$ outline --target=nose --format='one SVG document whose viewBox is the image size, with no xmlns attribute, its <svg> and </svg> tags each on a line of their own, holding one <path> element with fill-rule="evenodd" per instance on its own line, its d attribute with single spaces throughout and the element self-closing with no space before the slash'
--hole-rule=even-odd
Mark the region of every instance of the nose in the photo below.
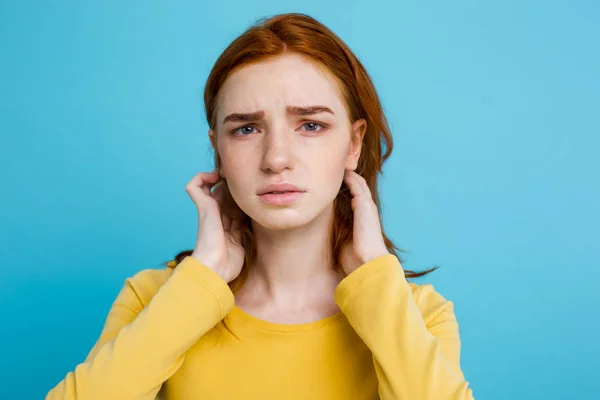
<svg viewBox="0 0 600 400">
<path fill-rule="evenodd" d="M 293 151 L 293 135 L 284 128 L 280 128 L 267 132 L 263 137 L 263 150 L 262 163 L 261 167 L 263 171 L 277 174 L 282 172 L 287 169 L 293 169 L 295 162 Z"/>
</svg>

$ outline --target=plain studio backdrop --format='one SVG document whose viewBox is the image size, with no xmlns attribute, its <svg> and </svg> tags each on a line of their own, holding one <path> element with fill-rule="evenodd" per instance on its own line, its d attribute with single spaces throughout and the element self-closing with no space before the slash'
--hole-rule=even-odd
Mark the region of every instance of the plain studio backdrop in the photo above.
<svg viewBox="0 0 600 400">
<path fill-rule="evenodd" d="M 195 173 L 212 168 L 202 97 L 205 79 L 216 58 L 228 43 L 259 17 L 285 12 L 304 12 L 324 22 L 354 50 L 373 78 L 390 121 L 396 145 L 381 182 L 385 228 L 402 249 L 406 269 L 423 269 L 438 265 L 442 268 L 415 283 L 429 283 L 454 303 L 463 342 L 462 367 L 477 399 L 596 399 L 600 390 L 599 211 L 600 3 L 593 0 L 319 1 L 62 1 L 0 1 L 0 324 L 0 388 L 5 399 L 40 399 L 85 357 L 100 334 L 106 314 L 126 278 L 195 246 L 197 211 L 183 188 Z"/>
</svg>

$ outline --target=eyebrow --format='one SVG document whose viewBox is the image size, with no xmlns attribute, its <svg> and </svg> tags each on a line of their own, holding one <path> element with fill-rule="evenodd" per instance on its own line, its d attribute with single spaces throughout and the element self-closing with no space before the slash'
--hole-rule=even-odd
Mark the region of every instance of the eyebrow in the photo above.
<svg viewBox="0 0 600 400">
<path fill-rule="evenodd" d="M 294 116 L 304 116 L 316 114 L 326 112 L 335 115 L 335 113 L 328 107 L 320 105 L 316 105 L 312 106 L 286 106 L 286 114 Z M 224 118 L 223 123 L 224 124 L 229 121 L 234 122 L 250 122 L 259 120 L 264 118 L 265 112 L 262 110 L 250 113 L 233 113 L 229 115 Z"/>
</svg>

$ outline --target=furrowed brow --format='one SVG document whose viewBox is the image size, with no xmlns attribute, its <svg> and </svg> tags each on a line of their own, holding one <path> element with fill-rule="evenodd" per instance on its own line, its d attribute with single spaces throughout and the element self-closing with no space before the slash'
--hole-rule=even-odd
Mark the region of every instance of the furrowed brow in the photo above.
<svg viewBox="0 0 600 400">
<path fill-rule="evenodd" d="M 326 112 L 335 115 L 335 113 L 328 107 L 320 105 L 315 105 L 313 106 L 290 106 L 286 107 L 286 110 L 289 115 L 299 116 L 303 116 L 316 114 Z"/>
<path fill-rule="evenodd" d="M 287 106 L 286 111 L 288 115 L 301 116 L 306 116 L 326 112 L 335 115 L 335 114 L 329 107 L 320 105 L 315 105 L 313 106 Z M 262 109 L 258 111 L 249 113 L 233 113 L 225 117 L 223 121 L 223 125 L 227 122 L 252 122 L 264 118 L 265 113 Z"/>
<path fill-rule="evenodd" d="M 229 115 L 224 118 L 223 123 L 224 124 L 229 121 L 234 122 L 251 122 L 259 120 L 263 118 L 265 113 L 261 110 L 262 111 L 258 111 L 250 113 L 233 113 Z"/>
</svg>

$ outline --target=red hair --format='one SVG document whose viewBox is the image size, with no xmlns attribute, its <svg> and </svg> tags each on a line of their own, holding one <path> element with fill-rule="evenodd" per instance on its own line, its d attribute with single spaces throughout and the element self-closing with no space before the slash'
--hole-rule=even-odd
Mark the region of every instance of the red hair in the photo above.
<svg viewBox="0 0 600 400">
<path fill-rule="evenodd" d="M 323 24 L 308 15 L 297 13 L 288 13 L 260 19 L 232 42 L 217 59 L 207 79 L 204 94 L 205 110 L 208 124 L 215 132 L 217 109 L 217 96 L 225 80 L 236 70 L 243 66 L 256 63 L 290 52 L 302 55 L 315 61 L 329 70 L 336 78 L 343 94 L 351 123 L 363 117 L 368 123 L 356 172 L 365 178 L 381 216 L 377 181 L 384 162 L 389 158 L 393 148 L 393 139 L 376 90 L 365 68 L 344 42 Z M 334 202 L 334 216 L 331 227 L 331 236 L 333 263 L 336 273 L 344 274 L 339 261 L 342 246 L 352 240 L 353 225 L 352 196 L 344 183 Z M 239 277 L 229 284 L 235 290 L 245 282 L 249 268 L 253 265 L 256 258 L 256 247 L 251 229 L 250 218 L 238 209 L 226 206 L 222 211 L 243 218 L 242 243 L 246 252 L 245 262 Z M 397 252 L 405 252 L 399 248 L 382 232 L 387 249 L 401 260 Z M 405 277 L 410 278 L 422 276 L 436 269 L 437 267 L 419 272 L 405 270 Z M 191 254 L 191 249 L 178 254 L 168 266 L 174 266 Z M 215 147 L 215 167 L 220 169 L 220 158 Z"/>
</svg>

